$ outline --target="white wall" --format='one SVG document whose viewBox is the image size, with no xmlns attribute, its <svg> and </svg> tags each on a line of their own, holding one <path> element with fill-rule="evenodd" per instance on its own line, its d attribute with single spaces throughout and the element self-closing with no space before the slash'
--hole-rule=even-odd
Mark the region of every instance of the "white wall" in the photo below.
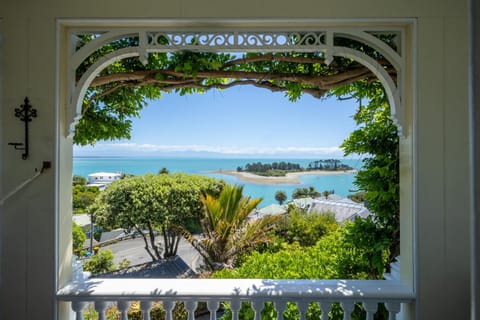
<svg viewBox="0 0 480 320">
<path fill-rule="evenodd" d="M 402 155 L 412 166 L 417 175 L 412 181 L 416 193 L 413 198 L 416 226 L 414 232 L 416 256 L 418 302 L 415 307 L 416 319 L 467 319 L 469 312 L 469 187 L 469 133 L 468 92 L 467 1 L 450 0 L 446 1 L 423 0 L 409 1 L 376 0 L 360 1 L 355 0 L 329 1 L 298 0 L 293 6 L 291 1 L 239 1 L 211 0 L 159 1 L 91 0 L 83 1 L 61 0 L 36 1 L 26 0 L 3 0 L 0 4 L 2 42 L 0 48 L 3 57 L 0 102 L 1 113 L 0 154 L 1 190 L 5 193 L 34 174 L 44 160 L 53 161 L 54 168 L 41 176 L 24 190 L 0 207 L 0 281 L 0 319 L 14 319 L 54 318 L 56 311 L 54 307 L 55 277 L 55 237 L 57 222 L 62 238 L 70 233 L 69 209 L 70 197 L 68 188 L 71 169 L 71 144 L 62 131 L 57 144 L 57 116 L 61 124 L 65 116 L 64 82 L 59 82 L 61 91 L 57 92 L 56 79 L 64 80 L 64 65 L 57 65 L 57 37 L 56 19 L 61 18 L 196 18 L 226 19 L 231 18 L 276 18 L 287 22 L 292 18 L 327 19 L 340 19 L 417 18 L 416 45 L 418 71 L 416 79 L 408 84 L 419 94 L 413 102 L 415 108 L 409 111 L 414 124 L 403 146 L 416 148 L 414 159 L 408 152 Z M 7 143 L 23 139 L 23 124 L 13 116 L 13 108 L 19 106 L 26 94 L 40 115 L 31 122 L 31 156 L 29 160 L 21 161 L 21 152 L 13 150 Z M 69 242 L 61 241 L 58 248 L 61 258 L 60 265 L 69 265 Z M 68 268 L 61 268 L 60 282 L 68 278 Z M 60 201 L 56 200 L 56 184 L 59 188 Z M 59 207 L 59 221 L 54 217 Z M 441 307 L 448 302 L 449 307 Z"/>
<path fill-rule="evenodd" d="M 470 106 L 473 113 L 471 121 L 471 130 L 475 137 L 472 146 L 473 150 L 472 159 L 473 172 L 472 177 L 472 183 L 473 187 L 472 194 L 472 199 L 480 199 L 480 18 L 480 5 L 478 1 L 470 0 L 470 27 L 472 32 L 470 36 L 471 43 L 470 54 L 470 75 L 471 83 Z M 473 275 L 471 280 L 472 288 L 472 312 L 471 319 L 476 319 L 480 317 L 480 217 L 480 203 L 472 200 L 472 229 L 473 233 L 472 238 L 472 259 L 471 270 Z"/>
</svg>

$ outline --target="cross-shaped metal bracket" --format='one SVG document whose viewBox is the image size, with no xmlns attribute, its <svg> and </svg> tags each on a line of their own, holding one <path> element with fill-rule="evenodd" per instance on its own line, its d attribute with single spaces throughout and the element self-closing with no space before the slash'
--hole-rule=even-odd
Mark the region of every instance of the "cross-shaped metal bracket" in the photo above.
<svg viewBox="0 0 480 320">
<path fill-rule="evenodd" d="M 25 130 L 24 143 L 11 142 L 7 144 L 14 146 L 15 150 L 23 150 L 22 159 L 25 160 L 29 157 L 29 136 L 28 123 L 32 121 L 33 118 L 37 117 L 37 110 L 30 105 L 28 97 L 25 97 L 24 102 L 19 108 L 15 108 L 15 117 L 20 118 L 20 121 L 24 122 Z"/>
</svg>

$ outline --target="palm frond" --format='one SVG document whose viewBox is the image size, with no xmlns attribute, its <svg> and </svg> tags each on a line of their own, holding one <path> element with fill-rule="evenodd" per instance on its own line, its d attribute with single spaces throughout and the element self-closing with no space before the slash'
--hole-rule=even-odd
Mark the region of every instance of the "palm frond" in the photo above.
<svg viewBox="0 0 480 320">
<path fill-rule="evenodd" d="M 253 220 L 249 220 L 249 215 L 258 205 L 262 200 L 261 198 L 253 199 L 243 196 L 243 186 L 231 185 L 226 185 L 217 197 L 208 194 L 203 196 L 201 200 L 204 206 L 203 217 L 201 221 L 202 234 L 204 238 L 200 240 L 196 239 L 190 234 L 184 233 L 188 238 L 186 238 L 192 245 L 205 259 L 208 265 L 215 269 L 223 268 L 232 266 L 233 262 L 238 255 L 248 251 L 263 243 L 269 242 L 272 238 L 268 232 L 272 227 L 273 223 L 279 218 L 275 217 L 268 217 L 261 219 Z"/>
</svg>

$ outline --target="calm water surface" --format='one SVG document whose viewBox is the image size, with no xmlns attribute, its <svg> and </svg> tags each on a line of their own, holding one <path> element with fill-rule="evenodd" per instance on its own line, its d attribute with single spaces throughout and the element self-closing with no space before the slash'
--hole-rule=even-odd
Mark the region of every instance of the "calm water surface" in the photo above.
<svg viewBox="0 0 480 320">
<path fill-rule="evenodd" d="M 86 176 L 91 173 L 104 171 L 107 172 L 119 172 L 140 175 L 151 173 L 156 174 L 161 168 L 165 167 L 171 172 L 181 172 L 199 174 L 222 179 L 230 183 L 244 185 L 244 194 L 253 198 L 262 197 L 263 200 L 259 207 L 263 207 L 276 202 L 273 195 L 279 190 L 284 190 L 290 200 L 293 191 L 297 188 L 313 186 L 317 191 L 321 192 L 325 190 L 334 190 L 336 194 L 346 197 L 351 189 L 356 189 L 353 183 L 355 174 L 324 175 L 305 175 L 300 177 L 301 184 L 278 184 L 274 185 L 253 183 L 241 181 L 235 177 L 223 174 L 215 174 L 210 172 L 216 170 L 234 170 L 239 166 L 243 167 L 248 163 L 258 162 L 267 163 L 283 161 L 278 159 L 214 159 L 192 158 L 169 158 L 123 157 L 119 158 L 93 157 L 74 157 L 73 162 L 73 171 L 74 175 Z M 361 160 L 353 159 L 342 159 L 343 163 L 347 164 L 356 169 L 361 167 Z M 313 159 L 286 159 L 286 162 L 298 163 L 305 168 Z"/>
</svg>

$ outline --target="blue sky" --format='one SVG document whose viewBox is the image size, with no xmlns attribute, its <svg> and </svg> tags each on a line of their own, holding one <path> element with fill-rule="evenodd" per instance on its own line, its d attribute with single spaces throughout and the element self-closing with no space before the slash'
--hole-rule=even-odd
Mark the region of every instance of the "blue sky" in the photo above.
<svg viewBox="0 0 480 320">
<path fill-rule="evenodd" d="M 324 157 L 340 157 L 344 154 L 338 147 L 355 127 L 352 117 L 357 107 L 355 101 L 338 101 L 334 99 L 326 99 L 320 100 L 306 95 L 296 102 L 289 102 L 283 93 L 272 93 L 265 90 L 244 86 L 221 91 L 212 90 L 206 93 L 183 96 L 176 94 L 165 94 L 161 99 L 151 102 L 141 113 L 141 117 L 133 119 L 132 139 L 113 142 L 99 142 L 93 147 L 74 147 L 74 156 L 188 156 L 211 157 L 263 157 L 267 158 Z"/>
</svg>

